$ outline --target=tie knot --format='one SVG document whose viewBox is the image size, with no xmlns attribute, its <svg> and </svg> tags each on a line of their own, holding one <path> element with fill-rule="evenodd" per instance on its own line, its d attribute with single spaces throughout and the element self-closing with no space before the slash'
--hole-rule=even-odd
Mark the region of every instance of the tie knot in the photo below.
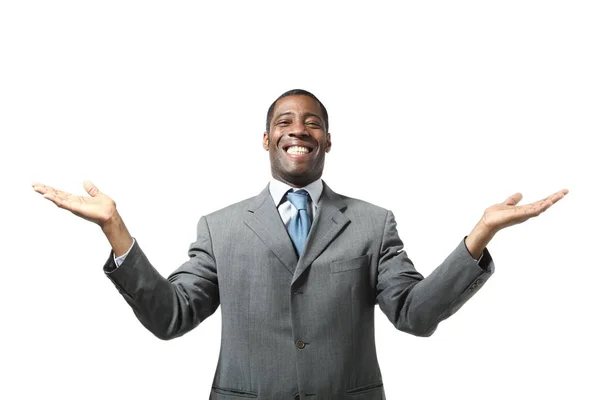
<svg viewBox="0 0 600 400">
<path fill-rule="evenodd" d="M 307 210 L 308 204 L 309 195 L 307 191 L 303 190 L 300 190 L 296 192 L 288 192 L 286 196 L 288 200 L 292 203 L 297 210 Z"/>
</svg>

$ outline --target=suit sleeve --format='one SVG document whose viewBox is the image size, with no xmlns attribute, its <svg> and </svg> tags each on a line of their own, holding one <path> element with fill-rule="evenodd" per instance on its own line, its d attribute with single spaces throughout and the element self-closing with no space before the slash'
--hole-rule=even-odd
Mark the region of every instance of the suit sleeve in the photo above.
<svg viewBox="0 0 600 400">
<path fill-rule="evenodd" d="M 201 217 L 197 229 L 197 240 L 189 246 L 189 259 L 167 278 L 162 277 L 151 264 L 141 249 L 137 240 L 126 258 L 120 266 L 116 269 L 113 253 L 111 253 L 104 267 L 106 274 L 132 308 L 139 321 L 158 338 L 166 340 L 181 336 L 195 327 L 214 312 L 220 304 L 216 264 L 214 258 L 209 228 L 205 217 Z"/>
<path fill-rule="evenodd" d="M 381 309 L 397 329 L 419 336 L 429 336 L 434 333 L 439 323 L 453 314 L 480 288 L 494 272 L 493 261 L 487 249 L 479 261 L 473 259 L 467 249 L 463 239 L 459 244 L 441 264 L 426 278 L 417 272 L 407 254 L 397 232 L 395 219 L 392 212 L 388 210 L 384 228 L 378 266 L 377 301 Z"/>
</svg>

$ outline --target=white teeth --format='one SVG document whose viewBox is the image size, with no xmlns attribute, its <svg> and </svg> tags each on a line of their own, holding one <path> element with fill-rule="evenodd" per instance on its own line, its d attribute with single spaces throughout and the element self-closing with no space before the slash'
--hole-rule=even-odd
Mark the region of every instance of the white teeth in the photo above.
<svg viewBox="0 0 600 400">
<path fill-rule="evenodd" d="M 287 149 L 287 153 L 292 154 L 307 154 L 309 153 L 309 149 L 307 147 L 299 146 L 292 146 Z"/>
</svg>

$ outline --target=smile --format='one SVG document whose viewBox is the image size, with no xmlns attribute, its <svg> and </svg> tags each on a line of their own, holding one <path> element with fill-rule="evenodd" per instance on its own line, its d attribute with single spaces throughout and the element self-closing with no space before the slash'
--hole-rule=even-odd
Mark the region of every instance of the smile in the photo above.
<svg viewBox="0 0 600 400">
<path fill-rule="evenodd" d="M 299 155 L 311 153 L 312 149 L 304 146 L 291 146 L 286 149 L 284 149 L 288 154 Z"/>
</svg>

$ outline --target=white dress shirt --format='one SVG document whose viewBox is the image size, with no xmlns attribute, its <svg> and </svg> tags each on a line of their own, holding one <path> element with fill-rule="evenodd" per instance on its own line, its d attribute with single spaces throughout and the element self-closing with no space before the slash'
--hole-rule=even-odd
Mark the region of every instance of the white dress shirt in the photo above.
<svg viewBox="0 0 600 400">
<path fill-rule="evenodd" d="M 304 187 L 300 188 L 294 188 L 280 181 L 274 179 L 270 181 L 269 189 L 270 193 L 281 217 L 283 222 L 287 228 L 292 218 L 294 218 L 298 211 L 289 200 L 287 200 L 286 194 L 291 189 L 295 192 L 302 190 L 304 190 L 309 193 L 311 206 L 307 211 L 312 222 L 313 221 L 318 209 L 318 205 L 323 189 L 323 183 L 321 179 L 319 179 Z"/>
</svg>

